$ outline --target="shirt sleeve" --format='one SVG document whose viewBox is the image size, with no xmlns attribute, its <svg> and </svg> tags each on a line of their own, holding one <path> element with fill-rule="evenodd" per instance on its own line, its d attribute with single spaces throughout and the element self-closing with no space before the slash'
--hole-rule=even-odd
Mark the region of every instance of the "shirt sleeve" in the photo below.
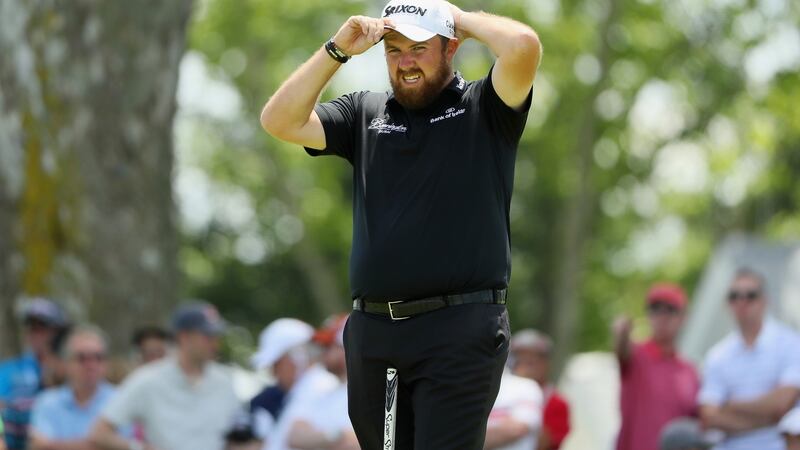
<svg viewBox="0 0 800 450">
<path fill-rule="evenodd" d="M 319 117 L 324 129 L 326 144 L 326 148 L 322 150 L 305 147 L 307 153 L 312 156 L 333 155 L 339 156 L 353 163 L 356 130 L 358 125 L 358 114 L 360 103 L 365 92 L 362 91 L 341 96 L 331 101 L 316 105 L 314 110 Z"/>
<path fill-rule="evenodd" d="M 134 372 L 118 388 L 108 402 L 100 415 L 118 428 L 130 425 L 135 421 L 142 418 L 143 404 L 145 392 L 146 381 L 145 373 L 140 372 L 138 373 Z"/>
<path fill-rule="evenodd" d="M 698 396 L 697 404 L 702 405 L 718 406 L 724 404 L 728 397 L 728 394 L 722 374 L 722 369 L 718 363 L 713 360 L 707 360 L 704 372 L 704 376 Z"/>
<path fill-rule="evenodd" d="M 495 90 L 492 79 L 493 66 L 489 73 L 484 79 L 480 80 L 481 84 L 480 89 L 480 102 L 482 109 L 487 113 L 483 116 L 488 119 L 490 125 L 497 134 L 508 143 L 516 145 L 524 129 L 527 118 L 532 102 L 532 88 L 522 106 L 517 111 L 504 103 Z"/>
<path fill-rule="evenodd" d="M 51 409 L 48 406 L 49 394 L 46 392 L 37 397 L 33 405 L 31 413 L 30 429 L 42 436 L 49 439 L 53 439 L 56 435 L 56 430 L 53 422 L 59 419 L 53 416 Z"/>
<path fill-rule="evenodd" d="M 7 362 L 2 362 L 0 365 L 0 410 L 3 410 L 3 405 L 8 399 L 10 393 L 11 387 L 10 379 L 11 377 L 10 364 Z"/>
</svg>

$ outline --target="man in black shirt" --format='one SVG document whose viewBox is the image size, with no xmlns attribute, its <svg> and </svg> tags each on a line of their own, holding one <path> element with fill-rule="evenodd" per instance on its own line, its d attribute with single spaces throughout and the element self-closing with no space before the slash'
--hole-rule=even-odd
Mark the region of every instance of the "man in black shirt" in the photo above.
<svg viewBox="0 0 800 450">
<path fill-rule="evenodd" d="M 302 145 L 310 155 L 336 155 L 348 160 L 353 167 L 354 209 L 350 278 L 354 309 L 345 331 L 349 385 L 349 413 L 363 450 L 382 448 L 386 367 L 397 368 L 397 450 L 466 450 L 483 448 L 487 417 L 495 399 L 508 349 L 508 321 L 505 304 L 510 271 L 509 211 L 517 146 L 531 105 L 532 86 L 542 49 L 532 28 L 504 17 L 464 11 L 442 0 L 392 0 L 383 10 L 381 18 L 352 16 L 327 43 L 287 79 L 265 106 L 260 119 L 266 131 L 280 139 Z M 315 102 L 339 66 L 383 39 L 392 93 L 355 92 L 321 105 Z M 453 70 L 453 58 L 460 43 L 471 37 L 483 43 L 497 56 L 487 77 L 470 83 Z"/>
</svg>

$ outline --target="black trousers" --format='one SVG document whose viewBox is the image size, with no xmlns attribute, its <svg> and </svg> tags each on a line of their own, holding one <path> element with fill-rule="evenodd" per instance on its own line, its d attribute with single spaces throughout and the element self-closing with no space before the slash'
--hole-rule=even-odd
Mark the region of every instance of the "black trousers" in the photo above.
<svg viewBox="0 0 800 450">
<path fill-rule="evenodd" d="M 479 450 L 483 448 L 488 416 L 496 398 L 504 365 L 507 358 L 510 333 L 506 305 L 486 304 L 470 304 L 449 307 L 395 322 L 388 317 L 353 311 L 346 325 L 344 337 L 348 375 L 348 392 L 349 414 L 362 450 L 379 450 L 383 448 L 383 435 L 386 370 L 389 366 L 397 369 L 399 378 L 395 445 L 397 450 Z"/>
</svg>

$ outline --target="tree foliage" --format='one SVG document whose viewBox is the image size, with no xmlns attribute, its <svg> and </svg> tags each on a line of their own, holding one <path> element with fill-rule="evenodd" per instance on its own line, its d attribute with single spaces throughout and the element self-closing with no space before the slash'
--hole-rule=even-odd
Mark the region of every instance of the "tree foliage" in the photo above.
<svg viewBox="0 0 800 450">
<path fill-rule="evenodd" d="M 612 0 L 458 1 L 459 6 L 507 15 L 534 26 L 546 50 L 534 90 L 534 104 L 519 150 L 512 213 L 513 271 L 510 300 L 513 328 L 535 326 L 555 335 L 561 353 L 607 347 L 608 325 L 619 312 L 641 316 L 643 295 L 651 281 L 674 280 L 692 291 L 711 249 L 727 232 L 745 230 L 779 240 L 800 236 L 800 183 L 800 117 L 795 110 L 800 101 L 800 12 L 795 2 Z M 362 1 L 326 2 L 319 0 L 207 0 L 192 25 L 190 42 L 216 77 L 233 86 L 242 100 L 236 117 L 219 119 L 200 114 L 190 118 L 181 173 L 192 172 L 223 195 L 205 223 L 186 230 L 181 260 L 188 277 L 187 291 L 216 301 L 227 314 L 255 331 L 277 316 L 290 315 L 317 322 L 330 311 L 348 309 L 347 268 L 351 229 L 350 168 L 339 160 L 311 161 L 300 148 L 275 141 L 259 130 L 257 118 L 261 107 L 280 82 L 336 31 L 349 14 L 376 14 L 381 4 Z M 456 62 L 468 80 L 486 75 L 491 57 L 479 44 L 467 43 Z M 338 80 L 323 96 L 338 96 L 348 80 Z M 374 77 L 384 77 L 385 67 L 375 67 Z"/>
</svg>

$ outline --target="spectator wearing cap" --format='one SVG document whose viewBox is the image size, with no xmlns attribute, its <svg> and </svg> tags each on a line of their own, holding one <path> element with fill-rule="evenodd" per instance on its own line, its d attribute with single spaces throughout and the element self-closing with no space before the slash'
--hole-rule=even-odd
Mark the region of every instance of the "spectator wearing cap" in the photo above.
<svg viewBox="0 0 800 450">
<path fill-rule="evenodd" d="M 175 354 L 139 368 L 132 373 L 119 388 L 116 395 L 103 411 L 92 433 L 91 442 L 101 450 L 139 450 L 143 449 L 170 450 L 222 450 L 225 445 L 225 434 L 234 415 L 240 406 L 234 392 L 231 375 L 224 367 L 214 361 L 219 348 L 220 335 L 225 331 L 225 324 L 215 308 L 209 304 L 196 302 L 181 306 L 173 316 L 173 328 L 177 346 Z M 121 427 L 140 422 L 147 442 L 124 439 L 118 431 Z"/>
<path fill-rule="evenodd" d="M 49 389 L 40 394 L 33 406 L 30 430 L 30 450 L 66 450 L 90 448 L 88 437 L 91 427 L 102 409 L 114 394 L 114 388 L 105 381 L 107 370 L 107 345 L 105 335 L 99 328 L 89 325 L 84 325 L 70 332 L 65 341 L 61 356 L 65 363 L 67 380 L 66 385 Z"/>
<path fill-rule="evenodd" d="M 160 359 L 166 356 L 172 341 L 172 337 L 169 331 L 159 326 L 150 325 L 141 327 L 135 330 L 133 334 L 132 342 L 136 350 L 137 364 L 146 364 Z"/>
<path fill-rule="evenodd" d="M 255 369 L 260 371 L 271 370 L 277 382 L 276 388 L 283 393 L 281 401 L 277 408 L 264 400 L 275 398 L 269 397 L 271 391 L 265 390 L 250 402 L 261 428 L 260 433 L 265 436 L 265 445 L 271 450 L 286 450 L 290 423 L 286 418 L 293 409 L 306 402 L 308 399 L 335 388 L 340 382 L 317 362 L 317 356 L 311 340 L 314 334 L 314 328 L 298 319 L 282 318 L 274 321 L 263 330 L 259 337 L 259 349 L 251 358 L 251 363 Z"/>
<path fill-rule="evenodd" d="M 53 361 L 58 359 L 53 353 L 53 341 L 68 325 L 67 317 L 62 308 L 53 301 L 41 297 L 23 302 L 18 314 L 24 327 L 25 352 L 20 356 L 0 363 L 0 412 L 5 423 L 5 440 L 9 450 L 24 450 L 27 445 L 27 432 L 34 399 L 52 377 L 49 368 L 54 367 Z"/>
<path fill-rule="evenodd" d="M 800 408 L 794 408 L 791 412 L 784 416 L 779 424 L 779 429 L 785 440 L 787 450 L 800 450 Z"/>
<path fill-rule="evenodd" d="M 705 450 L 711 448 L 712 444 L 706 437 L 699 423 L 696 419 L 684 418 L 680 418 L 674 420 L 665 426 L 661 432 L 659 450 Z"/>
<path fill-rule="evenodd" d="M 621 380 L 621 409 L 622 423 L 617 442 L 617 450 L 657 450 L 661 430 L 669 422 L 679 417 L 696 416 L 697 410 L 695 399 L 699 388 L 698 375 L 693 365 L 677 354 L 676 340 L 684 322 L 687 299 L 682 287 L 672 284 L 655 284 L 646 296 L 647 314 L 652 335 L 645 342 L 635 344 L 631 341 L 632 321 L 626 317 L 618 318 L 613 327 L 614 348 L 619 364 Z"/>
<path fill-rule="evenodd" d="M 346 314 L 331 316 L 313 336 L 312 341 L 324 348 L 322 360 L 327 370 L 339 379 L 340 384 L 331 390 L 311 398 L 303 404 L 297 406 L 287 419 L 290 424 L 288 443 L 290 448 L 300 450 L 361 450 L 348 415 L 347 390 L 347 373 L 343 340 L 343 333 L 347 318 Z"/>
<path fill-rule="evenodd" d="M 761 275 L 749 269 L 740 269 L 732 280 L 727 297 L 728 306 L 737 326 L 735 330 L 714 346 L 705 357 L 703 384 L 699 396 L 701 417 L 705 426 L 723 431 L 728 436 L 714 449 L 719 450 L 784 450 L 786 445 L 778 425 L 781 420 L 797 403 L 800 393 L 800 337 L 789 328 L 766 316 L 767 302 L 765 281 Z"/>
<path fill-rule="evenodd" d="M 535 448 L 539 450 L 556 450 L 560 447 L 570 430 L 570 419 L 569 406 L 566 400 L 556 389 L 550 381 L 551 360 L 553 345 L 552 340 L 547 336 L 533 329 L 525 329 L 517 332 L 511 337 L 509 364 L 513 374 L 535 381 L 542 390 L 543 400 L 542 425 L 541 430 L 538 434 L 538 442 Z"/>
</svg>

